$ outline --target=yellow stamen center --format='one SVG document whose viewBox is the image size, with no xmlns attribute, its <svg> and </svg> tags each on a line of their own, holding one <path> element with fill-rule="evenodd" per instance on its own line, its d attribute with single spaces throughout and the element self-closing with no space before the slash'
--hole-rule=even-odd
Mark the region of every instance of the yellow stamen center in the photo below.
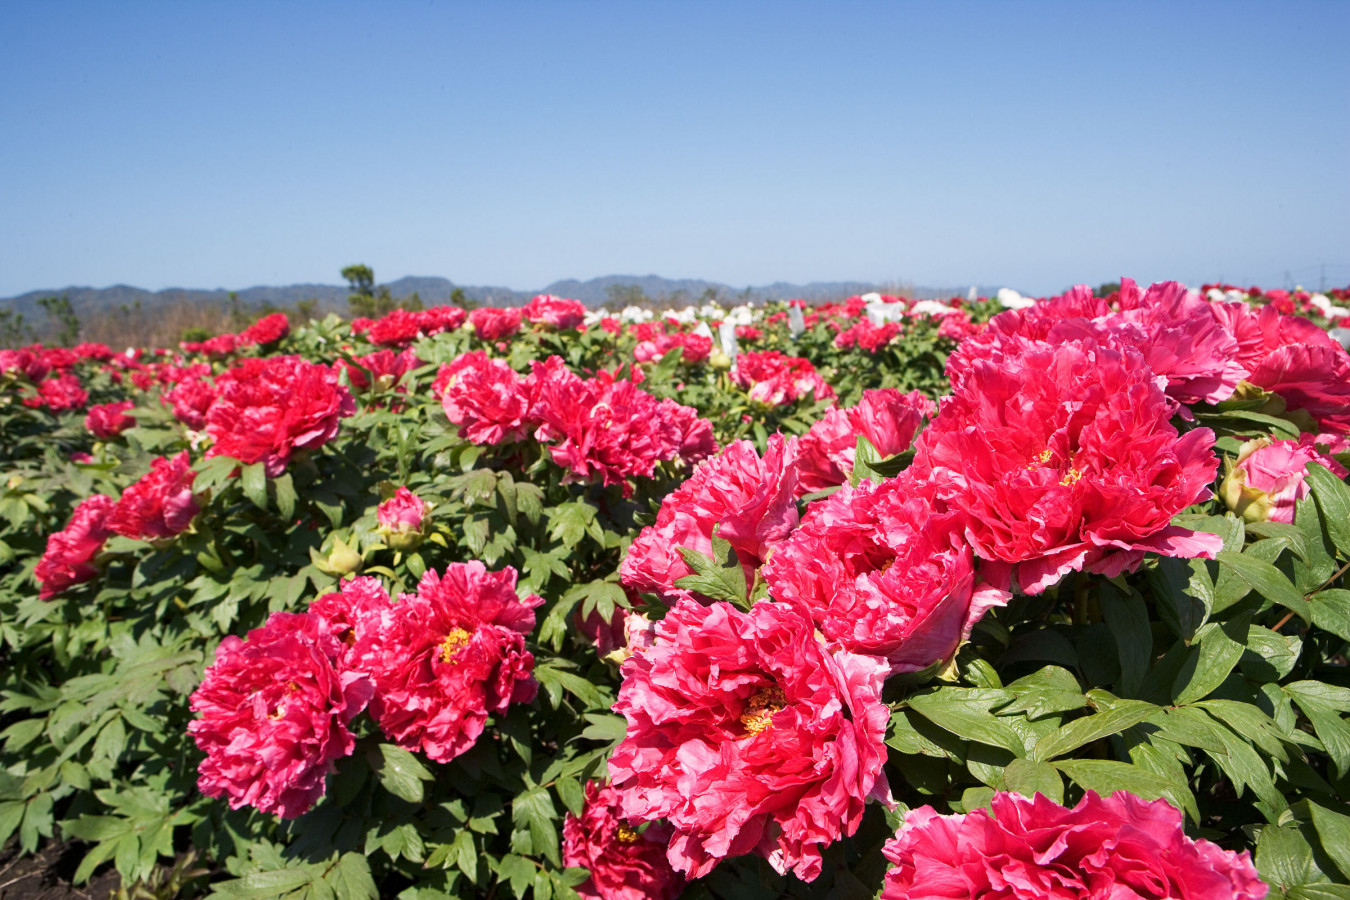
<svg viewBox="0 0 1350 900">
<path fill-rule="evenodd" d="M 455 663 L 454 657 L 469 643 L 471 637 L 470 633 L 461 628 L 455 627 L 447 634 L 440 646 L 440 660 L 445 663 Z"/>
<path fill-rule="evenodd" d="M 637 832 L 625 825 L 621 824 L 617 828 L 615 834 L 618 841 L 625 843 L 633 843 L 637 841 L 639 837 Z"/>
<path fill-rule="evenodd" d="M 1046 448 L 1029 462 L 1026 468 L 1031 469 L 1043 464 L 1049 462 L 1053 455 L 1052 451 L 1048 448 Z"/>
<path fill-rule="evenodd" d="M 750 698 L 740 719 L 747 732 L 752 735 L 757 735 L 771 726 L 773 714 L 786 706 L 786 699 L 782 689 L 776 686 L 762 687 Z"/>
<path fill-rule="evenodd" d="M 1066 486 L 1071 485 L 1077 481 L 1082 477 L 1082 472 L 1074 468 L 1070 468 L 1059 483 L 1062 486 Z"/>
</svg>

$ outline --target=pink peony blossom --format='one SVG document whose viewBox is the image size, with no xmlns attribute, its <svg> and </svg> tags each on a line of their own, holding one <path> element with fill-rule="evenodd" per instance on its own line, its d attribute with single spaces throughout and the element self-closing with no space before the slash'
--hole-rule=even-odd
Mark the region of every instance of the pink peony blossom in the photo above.
<svg viewBox="0 0 1350 900">
<path fill-rule="evenodd" d="M 1169 420 L 1173 406 L 1140 354 L 1086 340 L 1052 344 L 1013 337 L 985 357 L 972 359 L 967 374 L 916 443 L 915 475 L 935 480 L 940 498 L 968 516 L 966 536 L 985 565 L 986 578 L 1005 588 L 1014 569 L 1025 592 L 1039 593 L 1069 571 L 1085 569 L 1112 577 L 1138 566 L 1147 550 L 1171 556 L 1212 558 L 1222 544 L 1217 537 L 1170 525 L 1171 517 L 1208 496 L 1218 463 L 1213 451 L 1214 433 L 1201 427 L 1180 436 Z"/>
<path fill-rule="evenodd" d="M 684 880 L 671 866 L 666 857 L 666 846 L 672 833 L 668 825 L 654 823 L 639 831 L 622 817 L 618 793 L 612 786 L 590 781 L 585 788 L 585 807 L 579 817 L 568 812 L 563 825 L 563 865 L 569 867 L 584 867 L 590 871 L 590 878 L 575 888 L 578 895 L 586 900 L 674 900 L 683 890 Z"/>
<path fill-rule="evenodd" d="M 1041 795 L 1029 798 L 1009 793 L 996 793 L 988 809 L 944 817 L 927 805 L 910 812 L 895 836 L 882 851 L 891 864 L 879 900 L 1167 900 L 1260 900 L 1268 894 L 1247 853 L 1229 852 L 1206 840 L 1186 837 L 1180 812 L 1161 799 L 1149 802 L 1122 791 L 1105 798 L 1089 792 L 1070 810 Z"/>
<path fill-rule="evenodd" d="M 26 405 L 37 407 L 45 407 L 53 413 L 65 412 L 83 408 L 88 400 L 88 395 L 77 376 L 69 373 L 63 373 L 46 378 L 37 385 L 38 396 L 31 401 L 24 401 Z"/>
<path fill-rule="evenodd" d="M 370 667 L 360 656 L 357 647 L 367 651 L 376 645 L 375 639 L 382 628 L 386 628 L 392 615 L 393 602 L 379 579 L 372 577 L 357 577 L 340 582 L 337 592 L 324 595 L 311 602 L 307 612 L 321 619 L 324 628 L 338 643 L 338 652 L 334 660 L 339 672 L 351 671 L 366 672 Z"/>
<path fill-rule="evenodd" d="M 652 478 L 658 463 L 679 459 L 688 464 L 700 461 L 716 449 L 709 423 L 699 418 L 696 410 L 665 400 L 660 401 L 638 387 L 640 369 L 630 369 L 630 380 L 604 370 L 585 380 L 569 372 L 556 355 L 543 363 L 535 362 L 526 387 L 533 401 L 532 415 L 538 423 L 536 438 L 549 444 L 551 459 L 568 471 L 563 481 L 593 481 L 620 486 L 625 496 L 632 495 L 632 478 Z"/>
<path fill-rule="evenodd" d="M 274 613 L 264 626 L 250 632 L 245 640 L 229 635 L 218 645 L 216 658 L 189 702 L 198 718 L 188 724 L 188 732 L 206 756 L 199 769 L 198 787 L 205 795 L 226 798 L 233 810 L 246 805 L 289 819 L 308 811 L 324 792 L 324 781 L 335 760 L 351 754 L 355 743 L 347 723 L 365 707 L 371 692 L 370 679 L 356 672 L 338 672 L 333 663 L 340 649 L 317 616 Z"/>
<path fill-rule="evenodd" d="M 612 754 L 608 768 L 625 817 L 643 822 L 666 818 L 675 831 L 666 853 L 674 868 L 693 878 L 706 874 L 721 859 L 757 851 L 782 874 L 790 869 L 807 881 L 821 872 L 821 848 L 857 830 L 867 798 L 890 799 L 882 768 L 886 755 L 884 740 L 889 710 L 879 697 L 886 666 L 870 658 L 827 650 L 802 612 L 786 604 L 760 602 L 744 613 L 723 602 L 706 607 L 684 599 L 657 625 L 655 643 L 627 659 L 615 711 L 627 719 L 627 735 Z"/>
<path fill-rule="evenodd" d="M 809 394 L 817 401 L 831 399 L 835 396 L 833 390 L 821 378 L 810 361 L 804 358 L 787 356 L 777 351 L 744 352 L 736 357 L 733 379 L 737 385 L 748 391 L 751 400 L 763 406 L 770 407 L 792 403 Z"/>
<path fill-rule="evenodd" d="M 865 390 L 857 406 L 842 409 L 836 408 L 827 411 L 800 440 L 799 475 L 796 491 L 798 497 L 847 482 L 852 472 L 858 436 L 865 436 L 884 459 L 909 449 L 914 436 L 925 417 L 931 417 L 937 408 L 932 401 L 916 390 L 907 394 L 895 389 Z"/>
<path fill-rule="evenodd" d="M 521 312 L 532 323 L 544 325 L 555 330 L 573 330 L 583 323 L 586 312 L 585 306 L 576 300 L 560 298 L 550 295 L 537 295 L 528 302 Z"/>
<path fill-rule="evenodd" d="M 844 487 L 813 507 L 805 522 L 783 543 L 765 565 L 762 572 L 774 599 L 801 605 L 833 646 L 885 660 L 893 673 L 918 671 L 952 656 L 987 609 L 1005 604 L 1011 595 L 977 582 L 972 551 L 964 539 L 964 518 L 935 500 L 933 487 L 904 473 L 877 486 L 865 481 L 856 488 Z"/>
<path fill-rule="evenodd" d="M 386 544 L 396 550 L 409 551 L 420 545 L 424 536 L 424 518 L 427 504 L 405 487 L 399 487 L 392 497 L 380 504 L 377 509 L 377 520 L 381 536 Z"/>
<path fill-rule="evenodd" d="M 440 396 L 443 409 L 451 423 L 459 427 L 459 436 L 477 444 L 494 445 L 521 440 L 536 426 L 531 414 L 531 396 L 524 381 L 504 361 L 488 358 L 483 351 L 473 351 L 462 355 L 441 369 L 433 385 L 433 392 Z"/>
<path fill-rule="evenodd" d="M 797 526 L 799 518 L 794 498 L 797 446 L 795 439 L 772 435 L 762 460 L 749 441 L 740 441 L 726 447 L 717 456 L 702 463 L 679 489 L 664 497 L 655 524 L 645 527 L 631 546 L 620 568 L 622 584 L 634 590 L 652 593 L 668 602 L 695 596 L 674 584 L 678 579 L 693 574 L 678 551 L 681 546 L 711 556 L 713 530 L 732 545 L 750 586 L 755 572 L 773 549 L 780 545 Z"/>
<path fill-rule="evenodd" d="M 152 462 L 150 471 L 123 492 L 108 522 L 109 528 L 116 533 L 133 539 L 150 540 L 170 538 L 186 530 L 200 509 L 191 491 L 196 474 L 191 468 L 187 450 L 171 458 L 159 457 Z"/>
<path fill-rule="evenodd" d="M 282 475 L 294 452 L 319 447 L 336 436 L 340 419 L 355 413 L 355 401 L 329 368 L 292 356 L 244 359 L 216 379 L 217 398 L 208 410 L 205 430 L 216 443 L 206 451 L 206 456 L 228 455 L 248 464 L 262 461 L 270 478 Z"/>
<path fill-rule="evenodd" d="M 902 325 L 897 322 L 886 322 L 875 326 L 869 319 L 864 319 L 837 334 L 834 341 L 834 346 L 839 349 L 849 349 L 856 347 L 873 353 L 889 344 L 902 330 Z"/>
<path fill-rule="evenodd" d="M 339 360 L 335 365 L 335 371 L 345 370 L 352 386 L 359 390 L 370 389 L 373 383 L 377 391 L 388 391 L 394 389 L 404 391 L 398 385 L 403 376 L 411 369 L 422 364 L 413 350 L 409 348 L 400 353 L 388 349 L 384 349 L 356 358 L 354 364 L 345 360 Z"/>
<path fill-rule="evenodd" d="M 253 345 L 268 345 L 279 341 L 290 333 L 290 325 L 289 320 L 285 313 L 278 312 L 263 317 L 254 323 L 238 335 L 238 342 L 240 346 Z"/>
<path fill-rule="evenodd" d="M 488 715 L 503 713 L 511 704 L 532 702 L 539 686 L 531 675 L 534 659 L 525 648 L 525 636 L 535 625 L 534 609 L 543 601 L 533 594 L 521 601 L 515 593 L 517 572 L 511 568 L 489 573 L 481 562 L 452 563 L 441 577 L 431 570 L 423 575 L 416 594 L 405 596 L 388 611 L 373 634 L 359 635 L 355 651 L 375 682 L 375 695 L 370 707 L 384 734 L 400 746 L 425 752 L 433 761 L 447 762 L 470 748 L 482 732 Z"/>
<path fill-rule="evenodd" d="M 1290 524 L 1294 522 L 1297 502 L 1309 496 L 1310 488 L 1306 481 L 1306 465 L 1316 461 L 1343 479 L 1348 471 L 1333 458 L 1318 448 L 1319 444 L 1333 452 L 1350 451 L 1350 439 L 1337 435 L 1315 435 L 1303 433 L 1298 440 L 1277 440 L 1262 438 L 1244 445 L 1233 468 L 1222 482 L 1219 493 L 1229 508 L 1251 522 L 1268 521 Z"/>
<path fill-rule="evenodd" d="M 518 332 L 521 326 L 523 314 L 519 308 L 480 307 L 469 311 L 468 320 L 473 327 L 475 336 L 482 340 L 498 341 L 511 336 Z"/>
<path fill-rule="evenodd" d="M 110 533 L 108 521 L 115 503 L 110 497 L 95 494 L 85 499 L 75 508 L 70 519 L 62 530 L 49 536 L 44 554 L 34 568 L 34 575 L 40 587 L 39 597 L 43 600 L 52 599 L 71 587 L 94 579 L 100 571 L 93 562 Z"/>
<path fill-rule="evenodd" d="M 698 334 L 677 332 L 656 336 L 653 340 L 640 342 L 635 348 L 634 357 L 638 363 L 650 362 L 677 348 L 682 350 L 681 363 L 692 364 L 706 361 L 711 353 L 713 344 L 712 339 Z"/>
<path fill-rule="evenodd" d="M 209 380 L 197 378 L 182 381 L 164 395 L 163 399 L 170 404 L 175 418 L 192 430 L 199 431 L 205 427 L 208 411 L 216 396 L 216 390 Z"/>
<path fill-rule="evenodd" d="M 86 428 L 99 439 L 105 441 L 113 439 L 137 423 L 134 417 L 125 415 L 125 411 L 134 407 L 134 401 L 121 401 L 96 405 L 90 408 L 85 420 Z"/>
</svg>

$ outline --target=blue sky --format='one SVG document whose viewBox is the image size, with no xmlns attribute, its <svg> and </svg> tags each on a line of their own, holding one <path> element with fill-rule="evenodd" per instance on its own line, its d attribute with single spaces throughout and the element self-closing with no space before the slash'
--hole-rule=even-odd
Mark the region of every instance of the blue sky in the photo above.
<svg viewBox="0 0 1350 900">
<path fill-rule="evenodd" d="M 1350 284 L 1350 3 L 1139 2 L 753 3 L 358 3 L 130 2 L 5 3 L 0 9 L 0 296 L 67 285 L 229 288 L 301 282 L 339 283 L 342 266 L 364 261 L 382 282 L 411 274 L 531 290 L 559 278 L 648 273 L 747 284 L 853 279 L 930 285 L 1003 284 L 1036 294 L 1118 278 L 1256 283 Z"/>
</svg>

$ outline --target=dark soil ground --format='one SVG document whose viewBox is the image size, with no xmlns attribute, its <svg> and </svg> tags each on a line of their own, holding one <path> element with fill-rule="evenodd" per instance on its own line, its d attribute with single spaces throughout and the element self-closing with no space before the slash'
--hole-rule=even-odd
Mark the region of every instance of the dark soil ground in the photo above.
<svg viewBox="0 0 1350 900">
<path fill-rule="evenodd" d="M 120 886 L 120 877 L 110 865 L 84 885 L 73 886 L 70 880 L 83 855 L 80 849 L 69 844 L 49 843 L 33 855 L 21 855 L 16 839 L 12 839 L 0 852 L 0 900 L 109 900 Z"/>
</svg>

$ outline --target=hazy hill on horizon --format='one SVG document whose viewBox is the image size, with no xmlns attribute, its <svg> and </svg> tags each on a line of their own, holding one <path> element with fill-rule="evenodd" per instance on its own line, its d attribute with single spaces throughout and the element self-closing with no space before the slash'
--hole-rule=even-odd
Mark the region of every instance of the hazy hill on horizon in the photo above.
<svg viewBox="0 0 1350 900">
<path fill-rule="evenodd" d="M 417 294 L 426 306 L 448 304 L 456 287 L 469 299 L 481 305 L 504 306 L 522 305 L 537 294 L 549 294 L 578 300 L 591 308 L 614 304 L 611 289 L 636 288 L 653 301 L 684 305 L 696 302 L 710 290 L 724 306 L 750 299 L 758 302 L 799 298 L 810 301 L 836 300 L 871 291 L 897 292 L 897 285 L 866 282 L 812 282 L 804 285 L 782 282 L 745 288 L 699 279 L 672 279 L 656 276 L 607 275 L 587 280 L 567 279 L 556 281 L 536 291 L 516 291 L 506 287 L 458 285 L 444 277 L 409 276 L 382 284 L 395 299 Z M 8 309 L 34 323 L 46 316 L 38 301 L 49 296 L 65 296 L 78 316 L 84 317 L 138 306 L 143 312 L 184 303 L 227 306 L 232 295 L 245 307 L 292 307 L 303 300 L 317 300 L 317 311 L 347 314 L 350 289 L 345 285 L 303 283 L 283 286 L 256 286 L 232 292 L 224 289 L 167 288 L 156 292 L 124 284 L 101 288 L 78 286 L 30 291 L 20 295 L 0 299 L 0 309 Z M 920 298 L 964 296 L 969 286 L 948 288 L 905 286 L 905 292 Z M 990 294 L 998 288 L 977 285 L 980 295 Z"/>
</svg>

